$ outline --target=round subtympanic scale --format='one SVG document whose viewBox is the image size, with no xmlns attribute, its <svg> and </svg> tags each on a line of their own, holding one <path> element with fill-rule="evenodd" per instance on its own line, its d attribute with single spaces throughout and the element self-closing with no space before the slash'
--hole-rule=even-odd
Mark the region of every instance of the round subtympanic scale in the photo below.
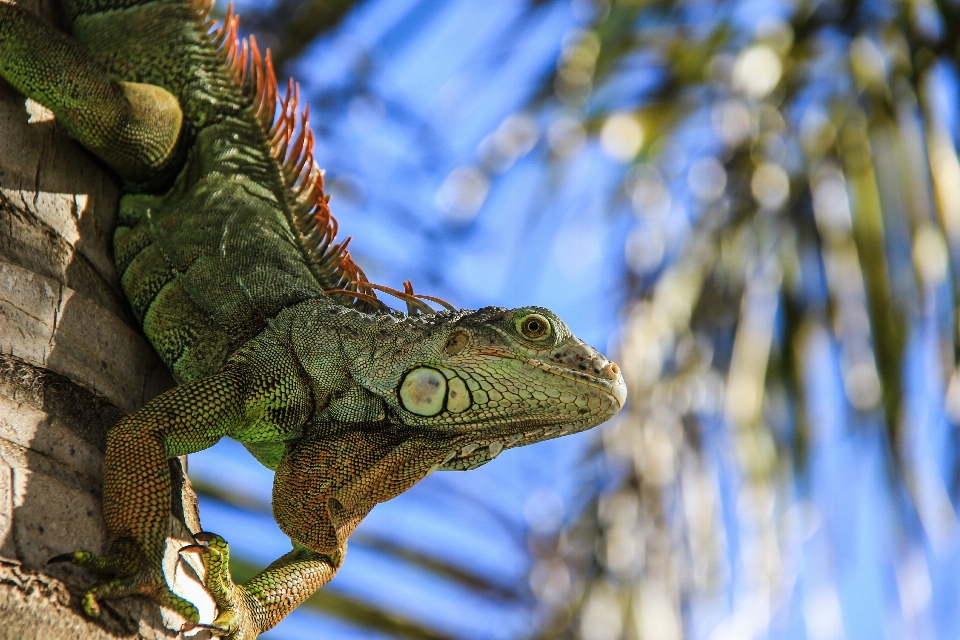
<svg viewBox="0 0 960 640">
<path fill-rule="evenodd" d="M 447 409 L 453 413 L 461 413 L 470 407 L 471 403 L 470 395 L 463 380 L 457 377 L 449 379 L 447 394 Z"/>
<path fill-rule="evenodd" d="M 434 369 L 425 367 L 419 367 L 407 373 L 400 387 L 400 398 L 405 409 L 413 413 L 424 416 L 434 416 L 442 411 L 445 397 L 447 393 L 447 383 L 442 373 Z"/>
</svg>

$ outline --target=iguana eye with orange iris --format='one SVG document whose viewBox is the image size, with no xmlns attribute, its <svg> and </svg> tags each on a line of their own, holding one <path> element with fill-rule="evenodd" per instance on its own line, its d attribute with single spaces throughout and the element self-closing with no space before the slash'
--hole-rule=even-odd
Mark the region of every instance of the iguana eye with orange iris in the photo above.
<svg viewBox="0 0 960 640">
<path fill-rule="evenodd" d="M 517 328 L 519 333 L 528 339 L 538 341 L 543 340 L 551 335 L 551 327 L 550 323 L 546 318 L 539 314 L 528 314 L 517 321 Z"/>
</svg>

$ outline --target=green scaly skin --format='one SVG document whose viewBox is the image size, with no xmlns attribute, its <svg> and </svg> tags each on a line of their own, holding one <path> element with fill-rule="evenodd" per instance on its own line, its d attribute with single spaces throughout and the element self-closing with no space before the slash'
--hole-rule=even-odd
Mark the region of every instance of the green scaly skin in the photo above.
<svg viewBox="0 0 960 640">
<path fill-rule="evenodd" d="M 17 7 L 0 0 L 0 75 L 20 91 L 51 109 L 67 131 L 115 171 L 125 185 L 114 252 L 124 290 L 149 339 L 182 384 L 120 421 L 108 434 L 103 503 L 110 539 L 102 556 L 82 550 L 55 558 L 113 575 L 89 590 L 82 601 L 86 614 L 97 616 L 101 599 L 143 594 L 197 623 L 197 607 L 169 591 L 161 567 L 171 488 L 167 459 L 210 447 L 225 435 L 240 441 L 265 465 L 275 470 L 273 514 L 294 548 L 244 585 L 233 584 L 228 571 L 229 551 L 221 537 L 205 534 L 183 552 L 199 553 L 220 614 L 210 627 L 217 635 L 246 640 L 270 628 L 334 575 L 342 560 L 348 536 L 374 505 L 400 494 L 434 470 L 470 470 L 496 457 L 502 450 L 584 430 L 606 421 L 621 408 L 627 392 L 616 365 L 571 334 L 560 318 L 543 308 L 461 310 L 406 316 L 325 291 L 349 286 L 342 270 L 297 227 L 298 204 L 289 179 L 273 155 L 253 100 L 227 68 L 227 57 L 204 25 L 204 11 L 185 0 L 75 0 L 62 2 L 71 36 L 58 31 Z"/>
</svg>

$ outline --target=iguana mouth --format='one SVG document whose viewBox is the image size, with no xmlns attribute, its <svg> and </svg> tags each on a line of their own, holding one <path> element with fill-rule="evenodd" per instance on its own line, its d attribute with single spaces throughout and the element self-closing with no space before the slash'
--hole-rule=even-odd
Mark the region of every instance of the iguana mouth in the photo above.
<svg viewBox="0 0 960 640">
<path fill-rule="evenodd" d="M 466 458 L 477 457 L 467 469 L 472 468 L 495 458 L 505 449 L 536 443 L 555 436 L 567 435 L 579 431 L 585 421 L 577 421 L 538 427 L 507 435 L 492 435 L 488 438 L 481 438 L 470 441 L 466 444 L 457 446 L 449 451 L 444 458 L 433 465 L 430 472 L 446 467 L 452 470 L 457 468 L 455 463 L 451 468 L 446 465 L 459 461 L 466 462 Z M 488 450 L 485 456 L 476 457 L 484 453 L 484 449 Z"/>
</svg>

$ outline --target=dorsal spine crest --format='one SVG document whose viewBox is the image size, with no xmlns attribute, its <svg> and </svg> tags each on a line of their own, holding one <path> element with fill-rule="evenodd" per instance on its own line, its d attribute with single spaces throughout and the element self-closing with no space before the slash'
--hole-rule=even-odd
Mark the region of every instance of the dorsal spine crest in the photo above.
<svg viewBox="0 0 960 640">
<path fill-rule="evenodd" d="M 309 126 L 309 104 L 299 111 L 300 85 L 289 80 L 284 96 L 280 97 L 270 49 L 262 54 L 253 35 L 246 38 L 238 38 L 239 19 L 230 3 L 222 24 L 218 28 L 213 21 L 207 20 L 212 4 L 198 0 L 195 6 L 198 14 L 208 27 L 213 43 L 223 56 L 225 65 L 234 81 L 251 100 L 251 107 L 280 171 L 287 205 L 302 249 L 315 276 L 331 291 L 349 300 L 348 305 L 366 310 L 379 306 L 375 291 L 362 270 L 353 260 L 348 249 L 350 238 L 336 243 L 338 225 L 329 208 L 329 196 L 324 191 L 324 171 L 319 168 L 313 157 L 315 138 Z"/>
<path fill-rule="evenodd" d="M 388 307 L 376 297 L 377 289 L 405 301 L 410 314 L 434 312 L 420 300 L 428 300 L 448 308 L 454 308 L 440 298 L 414 293 L 411 282 L 405 281 L 403 291 L 371 283 L 362 270 L 353 260 L 348 248 L 351 238 L 336 243 L 338 224 L 329 207 L 330 196 L 324 193 L 324 173 L 313 158 L 315 137 L 309 126 L 309 103 L 297 112 L 300 101 L 300 85 L 289 79 L 284 96 L 280 97 L 270 49 L 262 55 L 253 35 L 242 39 L 238 37 L 239 19 L 229 4 L 222 26 L 207 18 L 213 6 L 212 0 L 194 0 L 195 11 L 206 26 L 233 80 L 250 99 L 253 112 L 281 173 L 286 203 L 291 213 L 291 222 L 311 270 L 320 282 L 324 284 L 326 293 L 347 301 L 346 305 L 368 312 Z"/>
</svg>

